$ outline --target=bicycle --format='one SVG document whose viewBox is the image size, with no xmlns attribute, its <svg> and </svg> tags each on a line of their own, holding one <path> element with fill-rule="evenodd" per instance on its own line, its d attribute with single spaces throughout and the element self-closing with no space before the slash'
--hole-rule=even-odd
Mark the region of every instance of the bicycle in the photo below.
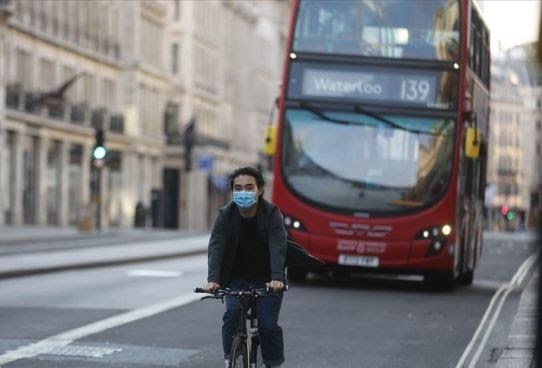
<svg viewBox="0 0 542 368">
<path fill-rule="evenodd" d="M 193 292 L 211 294 L 200 299 L 222 299 L 226 296 L 230 296 L 239 298 L 238 328 L 233 338 L 231 349 L 229 364 L 228 368 L 269 368 L 270 366 L 264 365 L 261 350 L 258 331 L 256 304 L 257 297 L 268 296 L 279 296 L 268 288 L 256 288 L 241 290 L 220 289 L 213 292 L 208 292 L 201 288 L 195 288 Z M 289 288 L 285 285 L 284 292 Z M 247 320 L 250 327 L 247 330 Z"/>
</svg>

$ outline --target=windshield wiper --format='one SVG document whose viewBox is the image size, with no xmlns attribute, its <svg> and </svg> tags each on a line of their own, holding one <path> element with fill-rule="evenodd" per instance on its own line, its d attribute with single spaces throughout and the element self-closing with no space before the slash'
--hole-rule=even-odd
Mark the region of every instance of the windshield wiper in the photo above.
<svg viewBox="0 0 542 368">
<path fill-rule="evenodd" d="M 356 104 L 355 103 L 354 108 L 356 112 L 361 113 L 365 115 L 373 118 L 388 125 L 397 129 L 406 130 L 411 132 L 422 133 L 424 133 L 421 131 L 408 128 L 407 128 L 396 123 L 386 118 L 385 118 L 379 114 L 372 112 L 368 110 L 361 105 L 360 104 Z"/>
<path fill-rule="evenodd" d="M 316 115 L 322 119 L 330 122 L 345 125 L 359 125 L 359 123 L 354 122 L 347 120 L 338 119 L 332 118 L 329 117 L 307 102 L 300 102 L 299 105 L 302 109 L 306 110 Z"/>
<path fill-rule="evenodd" d="M 417 134 L 435 135 L 437 136 L 442 134 L 435 132 L 430 132 L 417 129 L 408 128 L 394 122 L 384 117 L 377 113 L 369 111 L 363 107 L 359 104 L 355 104 L 354 107 L 355 112 L 361 113 L 385 124 L 393 128 L 406 131 Z M 328 116 L 324 113 L 318 110 L 319 108 L 308 102 L 300 102 L 299 105 L 301 108 L 306 110 L 316 115 L 322 119 L 330 122 L 345 125 L 360 125 L 363 123 L 340 119 L 332 118 Z"/>
</svg>

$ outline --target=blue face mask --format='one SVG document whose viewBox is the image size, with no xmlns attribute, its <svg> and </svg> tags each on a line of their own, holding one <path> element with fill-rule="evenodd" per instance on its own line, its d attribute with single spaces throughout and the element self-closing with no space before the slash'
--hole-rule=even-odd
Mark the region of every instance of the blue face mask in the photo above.
<svg viewBox="0 0 542 368">
<path fill-rule="evenodd" d="M 242 210 L 248 210 L 252 208 L 257 202 L 256 197 L 257 193 L 256 192 L 248 191 L 234 191 L 233 194 L 233 202 Z"/>
</svg>

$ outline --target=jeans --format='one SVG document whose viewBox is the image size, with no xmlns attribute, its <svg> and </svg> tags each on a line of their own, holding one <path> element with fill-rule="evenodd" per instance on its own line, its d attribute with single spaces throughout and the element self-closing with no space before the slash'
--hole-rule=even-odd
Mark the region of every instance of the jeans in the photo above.
<svg viewBox="0 0 542 368">
<path fill-rule="evenodd" d="M 282 329 L 278 324 L 278 320 L 282 301 L 283 293 L 281 292 L 274 296 L 265 296 L 257 298 L 257 316 L 262 355 L 265 364 L 272 366 L 281 365 L 284 361 L 284 355 L 283 334 Z M 225 359 L 229 359 L 233 337 L 237 330 L 238 324 L 239 299 L 235 297 L 225 297 L 226 310 L 223 317 L 222 336 L 224 355 Z M 256 282 L 238 279 L 233 279 L 227 287 L 233 290 L 237 290 L 249 288 L 260 288 L 265 287 L 265 282 Z"/>
</svg>

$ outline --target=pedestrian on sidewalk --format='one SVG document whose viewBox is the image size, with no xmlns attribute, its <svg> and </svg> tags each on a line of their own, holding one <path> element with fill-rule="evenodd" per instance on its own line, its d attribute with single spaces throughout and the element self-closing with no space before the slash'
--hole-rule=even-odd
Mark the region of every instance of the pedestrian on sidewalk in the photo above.
<svg viewBox="0 0 542 368">
<path fill-rule="evenodd" d="M 283 224 L 282 215 L 277 207 L 263 198 L 265 181 L 262 172 L 252 167 L 243 167 L 234 171 L 230 176 L 230 189 L 232 193 L 232 202 L 220 209 L 214 224 L 208 248 L 208 273 L 207 284 L 203 286 L 203 290 L 214 291 L 222 287 L 237 290 L 251 287 L 258 288 L 267 286 L 278 293 L 278 297 L 274 296 L 261 297 L 257 299 L 258 325 L 261 340 L 262 355 L 265 364 L 272 367 L 280 367 L 284 360 L 283 331 L 278 324 L 278 320 L 283 297 L 282 292 L 285 286 L 285 264 L 287 245 L 287 235 Z M 236 320 L 239 307 L 237 297 L 226 297 L 226 310 L 223 317 L 222 336 L 225 364 L 228 365 L 233 336 L 236 330 Z"/>
</svg>

